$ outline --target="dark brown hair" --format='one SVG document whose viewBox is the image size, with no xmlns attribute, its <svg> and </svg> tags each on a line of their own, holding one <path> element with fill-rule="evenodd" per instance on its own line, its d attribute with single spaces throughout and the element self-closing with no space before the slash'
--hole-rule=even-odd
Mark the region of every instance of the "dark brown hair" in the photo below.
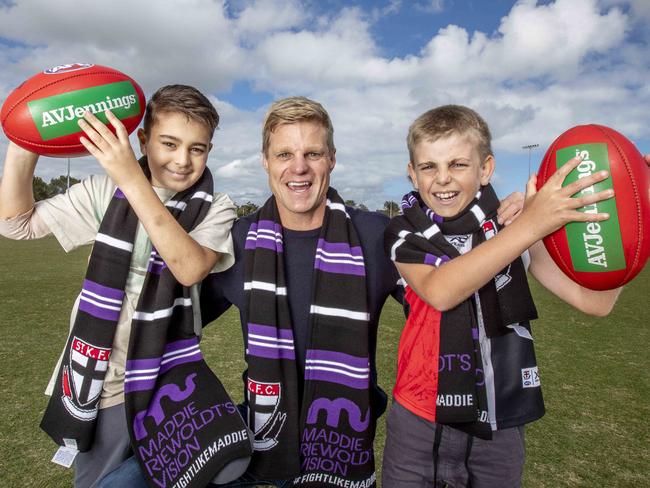
<svg viewBox="0 0 650 488">
<path fill-rule="evenodd" d="M 149 135 L 157 114 L 168 112 L 175 112 L 183 114 L 190 119 L 206 126 L 210 131 L 211 138 L 218 126 L 219 120 L 219 114 L 211 102 L 200 92 L 196 88 L 185 85 L 167 85 L 157 90 L 150 99 L 147 105 L 143 125 L 145 134 Z"/>
</svg>

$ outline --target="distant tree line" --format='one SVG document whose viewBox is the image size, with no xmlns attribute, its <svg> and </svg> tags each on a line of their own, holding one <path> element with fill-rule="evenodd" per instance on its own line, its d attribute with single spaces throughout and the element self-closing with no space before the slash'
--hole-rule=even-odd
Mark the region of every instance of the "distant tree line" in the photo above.
<svg viewBox="0 0 650 488">
<path fill-rule="evenodd" d="M 378 212 L 388 216 L 390 218 L 400 214 L 400 207 L 398 203 L 393 201 L 386 201 L 383 208 L 375 210 Z M 237 205 L 237 216 L 240 217 L 246 216 L 255 212 L 260 207 L 253 202 L 249 201 L 242 205 Z M 362 203 L 358 203 L 353 200 L 346 200 L 344 205 L 366 211 L 368 210 L 367 206 Z"/>
<path fill-rule="evenodd" d="M 55 178 L 52 178 L 48 184 L 42 178 L 35 176 L 33 180 L 33 191 L 35 200 L 40 201 L 65 192 L 68 187 L 68 178 L 64 174 Z M 81 181 L 73 177 L 70 177 L 70 186 Z"/>
</svg>

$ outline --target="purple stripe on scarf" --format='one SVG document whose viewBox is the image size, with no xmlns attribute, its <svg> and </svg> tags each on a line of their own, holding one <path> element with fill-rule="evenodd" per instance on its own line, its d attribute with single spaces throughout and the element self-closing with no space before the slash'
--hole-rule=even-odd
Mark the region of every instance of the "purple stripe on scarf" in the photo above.
<svg viewBox="0 0 650 488">
<path fill-rule="evenodd" d="M 335 351 L 308 349 L 306 355 L 306 359 L 310 360 L 311 359 L 329 361 L 338 362 L 356 368 L 369 368 L 369 359 L 366 357 L 359 357 L 340 352 Z"/>
<path fill-rule="evenodd" d="M 159 374 L 162 374 L 181 364 L 184 364 L 192 362 L 197 362 L 203 360 L 202 352 L 197 348 L 195 351 L 186 353 L 187 356 L 175 358 L 161 366 Z"/>
<path fill-rule="evenodd" d="M 422 209 L 425 213 L 433 222 L 438 223 L 438 224 L 443 222 L 443 217 L 435 213 L 425 205 L 422 205 Z"/>
<path fill-rule="evenodd" d="M 197 345 L 199 344 L 199 340 L 196 336 L 192 338 L 180 340 L 166 344 L 163 354 L 166 354 Z"/>
<path fill-rule="evenodd" d="M 405 195 L 401 201 L 401 206 L 402 210 L 405 210 L 409 208 L 413 207 L 413 205 L 417 203 L 417 199 L 410 193 L 409 193 Z"/>
<path fill-rule="evenodd" d="M 295 360 L 295 351 L 292 349 L 258 346 L 258 345 L 248 343 L 248 354 L 254 356 L 265 358 L 274 359 L 282 359 Z"/>
<path fill-rule="evenodd" d="M 125 381 L 125 392 L 141 391 L 153 389 L 159 376 L 179 365 L 203 360 L 202 352 L 197 348 L 196 349 L 179 354 L 180 357 L 172 358 L 158 358 L 127 360 L 126 365 L 126 372 L 131 373 L 143 370 L 151 370 L 160 367 L 159 372 L 140 373 L 127 375 L 127 378 L 136 378 L 139 376 L 157 376 L 155 378 L 139 381 Z M 188 348 L 196 347 L 199 343 L 198 338 L 185 339 L 166 344 L 163 355 L 173 354 Z M 170 361 L 161 366 L 163 360 Z"/>
<path fill-rule="evenodd" d="M 283 253 L 282 237 L 281 239 L 282 229 L 280 224 L 270 220 L 261 220 L 258 222 L 253 222 L 249 228 L 249 233 L 254 232 L 258 233 L 257 238 L 247 237 L 245 244 L 245 249 L 253 250 L 259 247 L 269 249 L 279 253 Z M 279 243 L 276 240 L 275 232 L 280 234 Z M 273 234 L 266 232 L 260 235 L 258 231 L 269 231 Z"/>
<path fill-rule="evenodd" d="M 290 329 L 286 329 L 280 328 L 273 326 L 264 325 L 252 323 L 248 323 L 248 333 L 258 335 L 264 336 L 273 339 L 288 339 L 293 340 L 293 331 Z"/>
<path fill-rule="evenodd" d="M 116 188 L 116 189 L 113 196 L 114 198 L 125 199 L 127 199 L 126 198 L 123 192 L 118 188 Z"/>
<path fill-rule="evenodd" d="M 362 248 L 359 246 L 351 246 L 346 242 L 341 242 L 333 243 L 325 241 L 325 239 L 319 238 L 317 246 L 317 251 L 321 250 L 328 253 L 346 253 L 350 254 L 355 257 L 363 257 Z"/>
<path fill-rule="evenodd" d="M 343 274 L 361 276 L 365 276 L 365 269 L 363 265 L 360 266 L 352 264 L 344 263 L 329 263 L 317 258 L 315 262 L 314 268 L 329 273 Z"/>
<path fill-rule="evenodd" d="M 154 261 L 150 261 L 149 264 L 147 271 L 148 272 L 153 274 L 160 275 L 165 268 L 167 268 L 166 264 L 163 261 L 162 263 Z"/>
<path fill-rule="evenodd" d="M 337 372 L 306 369 L 305 374 L 305 380 L 318 380 L 337 384 L 341 384 L 354 389 L 364 389 L 368 388 L 369 382 L 369 378 L 354 378 Z"/>
<path fill-rule="evenodd" d="M 150 359 L 141 359 L 127 360 L 125 369 L 127 373 L 139 370 L 154 369 L 159 367 L 162 358 L 152 358 Z"/>
<path fill-rule="evenodd" d="M 109 321 L 117 322 L 119 318 L 120 310 L 109 310 L 95 305 L 83 299 L 83 296 L 79 302 L 79 310 L 84 312 L 97 318 Z M 118 305 L 112 304 L 110 306 L 116 306 Z"/>
<path fill-rule="evenodd" d="M 272 326 L 258 324 L 252 323 L 248 323 L 248 342 L 247 346 L 249 355 L 266 358 L 275 359 L 286 359 L 295 360 L 295 350 L 286 348 L 288 346 L 293 346 L 293 331 L 290 329 L 283 329 Z M 291 344 L 284 342 L 277 342 L 278 339 L 291 340 Z M 251 341 L 261 343 L 268 344 L 268 347 L 257 344 L 251 344 Z M 262 336 L 263 338 L 249 337 L 252 335 Z"/>
<path fill-rule="evenodd" d="M 448 256 L 444 255 L 440 256 L 436 256 L 432 254 L 428 253 L 425 254 L 424 264 L 435 266 L 439 266 L 449 261 L 450 259 Z"/>
<path fill-rule="evenodd" d="M 280 224 L 275 222 L 271 220 L 260 220 L 260 221 L 252 223 L 248 231 L 252 231 L 265 230 L 272 231 L 276 233 L 282 233 L 282 228 Z"/>
<path fill-rule="evenodd" d="M 249 250 L 253 250 L 259 247 L 268 249 L 274 251 L 278 253 L 283 253 L 283 247 L 282 243 L 272 240 L 268 238 L 260 238 L 258 235 L 257 239 L 251 238 L 247 238 L 245 244 L 245 249 Z"/>
<path fill-rule="evenodd" d="M 82 287 L 83 289 L 109 299 L 119 300 L 122 301 L 125 293 L 123 289 L 118 289 L 105 286 L 87 279 L 84 279 Z"/>
<path fill-rule="evenodd" d="M 471 329 L 472 333 L 472 336 L 473 340 L 479 340 L 479 332 L 478 328 L 473 328 Z"/>
</svg>

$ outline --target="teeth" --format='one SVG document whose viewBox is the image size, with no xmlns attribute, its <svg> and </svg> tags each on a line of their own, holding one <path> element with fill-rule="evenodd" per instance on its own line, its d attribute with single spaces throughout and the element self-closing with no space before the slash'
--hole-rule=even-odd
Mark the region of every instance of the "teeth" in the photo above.
<svg viewBox="0 0 650 488">
<path fill-rule="evenodd" d="M 307 187 L 311 185 L 309 182 L 290 182 L 289 181 L 288 186 L 296 188 L 305 187 Z"/>
<path fill-rule="evenodd" d="M 439 193 L 435 193 L 435 196 L 440 199 L 450 199 L 454 197 L 459 193 L 457 192 L 437 192 Z"/>
</svg>

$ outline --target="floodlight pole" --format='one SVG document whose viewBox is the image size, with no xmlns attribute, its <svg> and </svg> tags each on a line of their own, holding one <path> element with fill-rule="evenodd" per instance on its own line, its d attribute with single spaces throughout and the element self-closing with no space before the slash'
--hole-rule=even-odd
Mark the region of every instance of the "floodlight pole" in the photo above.
<svg viewBox="0 0 650 488">
<path fill-rule="evenodd" d="M 539 144 L 528 144 L 530 145 L 526 145 L 522 146 L 522 149 L 528 149 L 529 154 L 528 165 L 528 175 L 530 178 L 531 170 L 531 153 L 532 149 L 539 147 Z"/>
</svg>

